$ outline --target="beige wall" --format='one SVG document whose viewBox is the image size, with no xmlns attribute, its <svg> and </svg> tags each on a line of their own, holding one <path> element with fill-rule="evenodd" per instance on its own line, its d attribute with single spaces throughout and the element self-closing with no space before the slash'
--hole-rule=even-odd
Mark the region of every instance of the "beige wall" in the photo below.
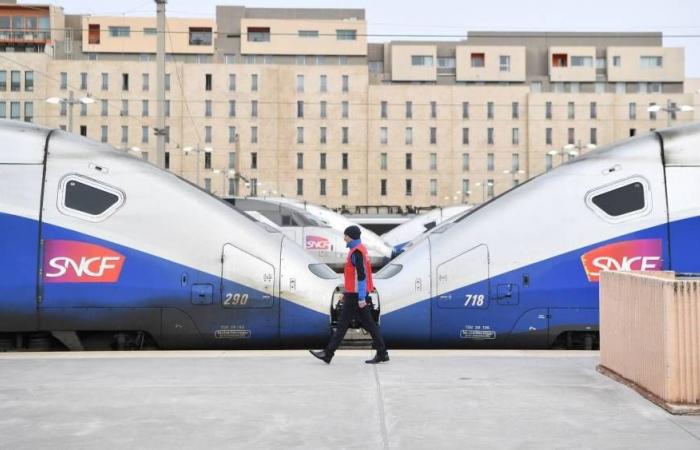
<svg viewBox="0 0 700 450">
<path fill-rule="evenodd" d="M 300 20 L 266 19 L 241 19 L 241 54 L 303 55 L 337 55 L 360 56 L 367 54 L 366 22 L 355 20 Z M 254 42 L 248 40 L 247 31 L 249 27 L 270 27 L 270 40 L 266 42 Z M 337 40 L 336 35 L 336 30 L 356 30 L 357 35 L 355 40 Z M 299 30 L 318 30 L 319 36 L 315 38 L 298 37 Z"/>
<path fill-rule="evenodd" d="M 143 28 L 156 28 L 156 18 L 83 16 L 82 21 L 82 38 L 83 52 L 120 53 L 156 53 L 157 37 L 143 34 Z M 172 18 L 167 19 L 166 52 L 182 54 L 213 54 L 216 29 L 216 21 L 212 19 L 185 19 Z M 205 27 L 212 28 L 212 45 L 189 45 L 189 27 Z M 111 37 L 109 31 L 109 26 L 129 26 L 131 30 L 129 37 Z M 88 37 L 90 24 L 100 24 L 100 44 L 90 44 Z"/>
<path fill-rule="evenodd" d="M 596 71 L 595 67 L 596 51 L 595 47 L 587 47 L 569 46 L 563 47 L 549 47 L 548 57 L 549 75 L 551 82 L 592 82 L 596 80 Z M 572 66 L 572 56 L 580 56 L 592 58 L 592 63 L 590 67 Z M 567 54 L 567 67 L 557 67 L 553 66 L 552 58 L 554 54 Z"/>
<path fill-rule="evenodd" d="M 636 82 L 640 81 L 665 82 L 682 82 L 684 78 L 684 53 L 682 48 L 642 47 L 607 47 L 607 68 L 608 80 L 612 82 Z M 643 56 L 659 56 L 663 58 L 662 67 L 658 68 L 642 67 L 639 60 Z M 621 64 L 618 68 L 612 64 L 614 56 L 621 56 Z"/>
<path fill-rule="evenodd" d="M 456 51 L 456 81 L 516 81 L 525 82 L 526 76 L 525 47 L 505 46 L 457 46 Z M 484 67 L 471 67 L 471 53 L 485 53 L 485 63 Z M 510 56 L 510 71 L 500 71 L 500 55 L 505 55 Z"/>
<path fill-rule="evenodd" d="M 391 76 L 393 81 L 432 81 L 437 79 L 437 65 L 436 46 L 432 45 L 391 45 Z M 431 66 L 412 66 L 412 56 L 420 56 L 431 56 L 433 63 Z"/>
</svg>

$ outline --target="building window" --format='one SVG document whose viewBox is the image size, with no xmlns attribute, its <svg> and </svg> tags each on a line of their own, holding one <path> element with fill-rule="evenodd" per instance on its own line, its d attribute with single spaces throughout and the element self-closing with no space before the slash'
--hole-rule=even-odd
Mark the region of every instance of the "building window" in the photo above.
<svg viewBox="0 0 700 450">
<path fill-rule="evenodd" d="M 469 153 L 463 153 L 462 156 L 462 171 L 469 171 L 470 169 L 470 157 Z"/>
<path fill-rule="evenodd" d="M 105 91 L 109 89 L 108 84 L 109 86 L 109 74 L 107 73 L 102 73 L 101 76 L 101 90 Z"/>
<path fill-rule="evenodd" d="M 204 106 L 205 111 L 204 112 L 205 117 L 211 117 L 212 115 L 212 101 L 210 100 L 205 100 Z"/>
<path fill-rule="evenodd" d="M 67 114 L 67 106 L 66 102 L 61 102 L 60 105 L 60 116 L 66 116 Z"/>
<path fill-rule="evenodd" d="M 147 73 L 143 73 L 142 76 L 142 91 L 149 91 L 150 87 L 149 78 L 149 74 Z"/>
<path fill-rule="evenodd" d="M 381 179 L 380 182 L 380 195 L 382 196 L 386 196 L 387 194 L 387 179 Z"/>
<path fill-rule="evenodd" d="M 567 132 L 567 136 L 568 138 L 567 143 L 573 145 L 575 142 L 575 129 L 573 128 L 568 128 Z"/>
<path fill-rule="evenodd" d="M 553 140 L 552 136 L 553 132 L 552 131 L 553 129 L 548 127 L 545 131 L 546 131 L 546 137 L 545 142 L 546 140 L 546 145 L 552 145 L 552 140 Z"/>
<path fill-rule="evenodd" d="M 487 182 L 487 195 L 489 198 L 493 198 L 494 196 L 494 190 L 495 184 L 493 180 L 494 179 L 488 179 Z"/>
<path fill-rule="evenodd" d="M 304 128 L 302 127 L 297 127 L 296 139 L 296 143 L 299 144 L 303 144 L 304 142 Z"/>
<path fill-rule="evenodd" d="M 207 73 L 206 75 L 205 73 L 205 91 L 211 91 L 212 89 L 213 80 L 212 79 L 212 74 Z"/>
<path fill-rule="evenodd" d="M 63 90 L 67 90 L 68 78 L 67 72 L 61 72 L 60 75 L 60 89 Z M 3 79 L 4 79 L 5 75 L 4 74 L 4 70 L 1 74 Z M 5 88 L 1 86 L 0 85 L 1 90 L 5 90 Z"/>
<path fill-rule="evenodd" d="M 251 152 L 250 168 L 254 170 L 258 168 L 258 165 L 257 152 Z"/>
<path fill-rule="evenodd" d="M 552 119 L 552 103 L 553 102 L 549 101 L 545 103 L 545 119 Z"/>
<path fill-rule="evenodd" d="M 464 202 L 464 197 L 470 195 L 470 186 L 469 179 L 462 179 L 462 195 L 463 199 L 462 199 Z"/>
<path fill-rule="evenodd" d="M 433 65 L 433 56 L 427 55 L 412 55 L 411 58 L 411 62 L 412 66 L 421 66 L 432 67 Z"/>
<path fill-rule="evenodd" d="M 345 119 L 349 118 L 349 103 L 348 101 L 344 101 L 342 102 L 341 103 L 341 117 Z"/>
<path fill-rule="evenodd" d="M 380 154 L 380 170 L 387 170 L 388 166 L 388 154 L 385 152 L 381 153 Z"/>
<path fill-rule="evenodd" d="M 170 143 L 170 126 L 166 126 L 165 129 L 165 144 Z"/>
<path fill-rule="evenodd" d="M 406 179 L 405 182 L 405 195 L 408 196 L 412 196 L 412 180 L 410 179 Z"/>
<path fill-rule="evenodd" d="M 606 91 L 606 83 L 604 82 L 596 82 L 595 85 L 595 93 L 600 94 L 605 93 Z"/>
<path fill-rule="evenodd" d="M 346 93 L 349 92 L 349 75 L 342 75 L 342 79 L 341 77 L 342 83 L 342 92 Z"/>
<path fill-rule="evenodd" d="M 0 101 L 0 119 L 6 119 L 7 117 L 7 112 L 6 110 L 7 106 L 7 102 L 5 101 Z"/>
<path fill-rule="evenodd" d="M 304 75 L 297 75 L 296 80 L 296 91 L 299 93 L 303 93 L 304 91 Z"/>
<path fill-rule="evenodd" d="M 349 128 L 347 127 L 342 127 L 341 130 L 342 135 L 341 138 L 341 143 L 344 144 L 348 144 L 349 142 Z"/>
<path fill-rule="evenodd" d="M 388 142 L 388 128 L 386 127 L 381 127 L 380 130 L 380 144 L 386 145 Z"/>
<path fill-rule="evenodd" d="M 555 67 L 567 67 L 568 65 L 568 55 L 563 53 L 554 53 L 552 56 L 552 66 Z"/>
<path fill-rule="evenodd" d="M 588 56 L 572 56 L 571 59 L 571 66 L 574 67 L 593 67 L 593 58 Z"/>
<path fill-rule="evenodd" d="M 620 67 L 621 65 L 621 56 L 613 56 L 613 66 L 616 67 Z"/>
<path fill-rule="evenodd" d="M 663 62 L 663 58 L 660 56 L 640 56 L 640 67 L 645 68 L 658 68 L 662 67 Z"/>
<path fill-rule="evenodd" d="M 348 153 L 342 153 L 341 156 L 341 169 L 344 170 L 348 170 L 349 168 L 349 166 Z"/>
<path fill-rule="evenodd" d="M 207 46 L 212 44 L 212 28 L 200 27 L 189 27 L 189 45 L 198 46 Z"/>
<path fill-rule="evenodd" d="M 148 117 L 149 115 L 149 100 L 142 100 L 142 117 Z"/>
<path fill-rule="evenodd" d="M 336 39 L 339 40 L 356 40 L 357 32 L 356 30 L 352 29 L 340 29 L 336 30 Z"/>
<path fill-rule="evenodd" d="M 100 44 L 101 33 L 100 28 L 100 24 L 89 24 L 88 27 L 88 44 Z"/>
<path fill-rule="evenodd" d="M 320 144 L 326 144 L 327 142 L 327 128 L 325 127 L 320 127 L 320 129 L 319 140 Z"/>
<path fill-rule="evenodd" d="M 109 26 L 108 29 L 109 29 L 109 33 L 111 37 L 129 37 L 130 35 L 130 27 L 128 26 Z"/>
<path fill-rule="evenodd" d="M 385 119 L 389 118 L 388 117 L 388 102 L 386 101 L 381 101 L 380 106 L 380 118 Z"/>
<path fill-rule="evenodd" d="M 408 145 L 412 145 L 413 143 L 413 128 L 411 127 L 406 127 L 405 130 L 405 144 Z"/>
<path fill-rule="evenodd" d="M 170 117 L 170 104 L 171 106 L 170 100 L 165 100 L 164 103 L 164 113 L 166 117 Z"/>
<path fill-rule="evenodd" d="M 24 105 L 24 121 L 27 122 L 33 122 L 34 115 L 33 114 L 33 102 L 25 102 Z"/>
<path fill-rule="evenodd" d="M 327 92 L 328 89 L 327 84 L 327 75 L 320 75 L 320 92 L 324 93 Z"/>
<path fill-rule="evenodd" d="M 567 116 L 568 120 L 574 120 L 575 118 L 575 103 L 573 102 L 568 102 L 567 109 Z"/>
<path fill-rule="evenodd" d="M 229 126 L 228 129 L 228 142 L 231 143 L 235 143 L 237 138 L 236 127 L 234 126 Z"/>
<path fill-rule="evenodd" d="M 494 119 L 494 102 L 488 102 L 487 105 L 487 119 Z"/>
<path fill-rule="evenodd" d="M 320 169 L 322 170 L 326 170 L 327 168 L 327 155 L 325 152 L 321 152 L 323 153 L 320 153 Z"/>
<path fill-rule="evenodd" d="M 499 57 L 499 70 L 502 72 L 510 72 L 510 56 L 508 55 L 502 55 L 500 56 Z"/>
<path fill-rule="evenodd" d="M 437 144 L 437 128 L 435 127 L 430 127 L 430 144 Z"/>
<path fill-rule="evenodd" d="M 252 128 L 251 126 L 251 143 L 254 144 L 258 143 L 258 128 L 257 126 L 253 126 Z"/>
<path fill-rule="evenodd" d="M 296 179 L 296 195 L 298 196 L 302 196 L 304 195 L 303 190 L 303 179 Z"/>
<path fill-rule="evenodd" d="M 430 104 L 430 117 L 433 119 L 437 118 L 437 102 L 435 101 L 431 101 Z"/>
<path fill-rule="evenodd" d="M 251 103 L 251 117 L 253 118 L 257 118 L 258 116 L 258 101 L 256 100 L 252 100 Z"/>
<path fill-rule="evenodd" d="M 590 144 L 597 145 L 598 142 L 597 137 L 597 128 L 591 128 L 590 131 Z"/>
<path fill-rule="evenodd" d="M 236 101 L 234 100 L 230 100 L 229 103 L 229 117 L 235 117 L 236 115 Z"/>
<path fill-rule="evenodd" d="M 408 170 L 412 170 L 412 153 L 406 153 L 405 156 L 405 169 Z"/>
<path fill-rule="evenodd" d="M 102 99 L 101 102 L 101 116 L 105 117 L 108 116 L 108 100 Z"/>
<path fill-rule="evenodd" d="M 204 128 L 205 134 L 205 143 L 211 143 L 213 139 L 212 134 L 212 127 L 210 126 L 205 126 L 205 130 Z"/>
<path fill-rule="evenodd" d="M 512 128 L 512 145 L 519 145 L 519 128 Z"/>
<path fill-rule="evenodd" d="M 488 153 L 487 156 L 487 171 L 494 171 L 494 154 L 492 153 Z"/>
<path fill-rule="evenodd" d="M 304 159 L 304 155 L 302 152 L 298 152 L 297 155 L 297 168 L 298 170 L 302 170 L 304 165 L 303 163 Z"/>
<path fill-rule="evenodd" d="M 148 143 L 149 139 L 149 127 L 147 126 L 142 126 L 142 134 L 141 143 Z"/>
<path fill-rule="evenodd" d="M 258 74 L 251 74 L 251 91 L 253 92 L 257 92 L 258 90 Z"/>
<path fill-rule="evenodd" d="M 487 129 L 487 144 L 492 145 L 494 144 L 494 128 L 490 127 L 488 128 Z"/>
<path fill-rule="evenodd" d="M 125 144 L 128 143 L 128 126 L 121 126 L 121 143 Z"/>
<path fill-rule="evenodd" d="M 511 168 L 511 172 L 515 173 L 520 170 L 519 158 L 519 154 L 515 153 L 512 154 Z"/>
<path fill-rule="evenodd" d="M 597 119 L 597 103 L 595 102 L 590 102 L 590 119 Z"/>
<path fill-rule="evenodd" d="M 80 106 L 80 116 L 84 116 L 83 117 L 87 116 L 87 104 L 81 103 Z"/>
<path fill-rule="evenodd" d="M 20 102 L 11 102 L 10 105 L 10 118 L 14 120 L 19 120 L 21 111 L 20 110 Z"/>
<path fill-rule="evenodd" d="M 122 90 L 124 91 L 128 91 L 129 89 L 129 74 L 127 73 L 123 73 L 122 76 Z"/>
<path fill-rule="evenodd" d="M 304 116 L 304 102 L 300 100 L 298 101 L 297 102 L 297 118 L 303 118 Z"/>
<path fill-rule="evenodd" d="M 247 27 L 247 42 L 270 42 L 270 27 Z"/>
<path fill-rule="evenodd" d="M 433 153 L 430 153 L 430 170 L 437 170 L 437 153 Z"/>
<path fill-rule="evenodd" d="M 545 169 L 546 171 L 550 171 L 553 167 L 553 155 L 546 154 L 545 157 Z"/>
<path fill-rule="evenodd" d="M 530 86 L 531 86 L 531 92 L 534 93 L 541 93 L 543 84 L 541 81 L 533 81 Z"/>
<path fill-rule="evenodd" d="M 251 177 L 249 187 L 250 185 L 250 195 L 253 196 L 257 196 L 257 191 L 258 193 L 257 186 L 257 178 L 252 178 Z"/>
<path fill-rule="evenodd" d="M 342 179 L 341 182 L 341 195 L 344 196 L 348 196 L 348 179 Z"/>
<path fill-rule="evenodd" d="M 517 102 L 512 102 L 512 119 L 515 120 L 519 119 L 519 103 Z"/>
<path fill-rule="evenodd" d="M 465 119 L 469 119 L 469 102 L 462 102 L 462 118 Z"/>
<path fill-rule="evenodd" d="M 326 179 L 320 179 L 319 190 L 320 197 L 321 196 L 325 196 L 327 195 L 326 184 Z"/>
<path fill-rule="evenodd" d="M 7 73 L 5 70 L 1 70 L 3 71 L 0 71 L 0 91 L 6 91 L 7 87 Z"/>
<path fill-rule="evenodd" d="M 485 54 L 483 53 L 471 53 L 470 57 L 471 67 L 474 68 L 483 68 L 485 65 Z"/>
<path fill-rule="evenodd" d="M 438 68 L 443 69 L 455 69 L 456 67 L 456 58 L 452 57 L 439 57 L 437 58 L 438 64 Z"/>
<path fill-rule="evenodd" d="M 649 120 L 657 120 L 657 112 L 655 111 L 649 111 Z M 656 103 L 655 102 L 651 102 L 649 105 L 650 108 L 656 105 Z"/>
<path fill-rule="evenodd" d="M 129 114 L 129 105 L 128 100 L 122 100 L 121 102 L 121 106 L 120 115 L 123 116 L 128 116 Z"/>
<path fill-rule="evenodd" d="M 630 102 L 628 106 L 629 114 L 629 120 L 635 120 L 637 119 L 636 108 L 636 103 L 634 102 Z"/>
<path fill-rule="evenodd" d="M 413 119 L 412 108 L 413 105 L 411 101 L 406 101 L 405 106 L 405 115 L 406 119 Z"/>
<path fill-rule="evenodd" d="M 325 101 L 321 101 L 320 104 L 320 118 L 327 118 L 327 102 Z"/>
<path fill-rule="evenodd" d="M 168 73 L 166 73 L 164 82 L 165 88 L 166 91 L 170 91 L 170 90 L 171 82 L 170 84 L 171 79 L 171 75 Z"/>
<path fill-rule="evenodd" d="M 107 143 L 108 141 L 108 126 L 106 125 L 102 125 L 101 128 L 101 137 L 100 141 L 103 143 Z"/>
<path fill-rule="evenodd" d="M 437 196 L 437 179 L 430 179 L 430 196 L 435 197 Z"/>
<path fill-rule="evenodd" d="M 236 74 L 229 74 L 229 80 L 228 87 L 229 91 L 235 91 L 236 89 Z"/>
</svg>

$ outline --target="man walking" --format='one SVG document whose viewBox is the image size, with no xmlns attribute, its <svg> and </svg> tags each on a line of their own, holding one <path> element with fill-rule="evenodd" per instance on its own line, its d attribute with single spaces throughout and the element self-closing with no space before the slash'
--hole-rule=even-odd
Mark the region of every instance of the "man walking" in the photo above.
<svg viewBox="0 0 700 450">
<path fill-rule="evenodd" d="M 371 335 L 377 352 L 373 359 L 364 361 L 369 364 L 375 364 L 389 361 L 389 356 L 384 341 L 367 305 L 367 293 L 373 291 L 373 284 L 371 266 L 367 251 L 360 239 L 361 230 L 356 226 L 350 226 L 344 230 L 344 239 L 349 250 L 344 269 L 344 291 L 343 306 L 336 330 L 325 349 L 320 351 L 310 351 L 315 357 L 329 364 L 344 337 L 353 318 L 357 317 L 362 325 Z"/>
</svg>

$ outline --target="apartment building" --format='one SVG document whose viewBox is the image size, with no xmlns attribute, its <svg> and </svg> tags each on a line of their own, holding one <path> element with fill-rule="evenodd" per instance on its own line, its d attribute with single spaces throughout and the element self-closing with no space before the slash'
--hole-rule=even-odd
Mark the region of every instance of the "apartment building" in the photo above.
<svg viewBox="0 0 700 450">
<path fill-rule="evenodd" d="M 364 9 L 284 9 L 217 6 L 215 19 L 168 18 L 166 30 L 166 162 L 168 169 L 219 195 L 249 194 L 293 196 L 333 207 L 364 205 L 445 205 L 463 202 L 479 203 L 592 148 L 668 125 L 697 120 L 698 111 L 684 111 L 698 102 L 698 92 L 685 87 L 683 49 L 663 47 L 661 33 L 471 33 L 463 41 L 399 41 L 368 43 Z M 60 6 L 27 6 L 6 2 L 0 4 L 0 116 L 68 129 L 72 117 L 73 131 L 155 161 L 156 20 L 151 18 L 64 15 Z M 673 111 L 648 112 L 653 104 Z M 45 102 L 50 96 L 73 101 Z"/>
</svg>

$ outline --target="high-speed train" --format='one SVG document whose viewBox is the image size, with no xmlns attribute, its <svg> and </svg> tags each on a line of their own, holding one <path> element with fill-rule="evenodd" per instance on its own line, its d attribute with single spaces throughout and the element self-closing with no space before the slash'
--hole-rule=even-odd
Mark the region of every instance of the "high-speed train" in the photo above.
<svg viewBox="0 0 700 450">
<path fill-rule="evenodd" d="M 594 151 L 535 178 L 470 211 L 411 244 L 406 251 L 375 275 L 375 284 L 381 304 L 381 327 L 389 346 L 476 347 L 593 347 L 597 346 L 599 273 L 603 270 L 672 270 L 678 272 L 700 272 L 700 123 L 651 133 Z"/>
<path fill-rule="evenodd" d="M 347 258 L 348 251 L 344 240 L 343 233 L 334 229 L 307 212 L 294 206 L 256 198 L 227 198 L 225 201 L 236 206 L 240 210 L 257 220 L 278 229 L 287 237 L 313 255 L 320 261 L 336 271 L 342 271 Z"/>
<path fill-rule="evenodd" d="M 334 272 L 276 230 L 264 228 L 234 208 L 168 172 L 111 147 L 63 132 L 16 121 L 0 121 L 0 324 L 0 349 L 25 348 L 39 349 L 60 343 L 71 349 L 92 348 L 139 348 L 146 344 L 166 348 L 237 348 L 321 345 L 330 335 L 330 304 L 339 280 Z"/>
<path fill-rule="evenodd" d="M 452 206 L 436 208 L 419 215 L 389 231 L 381 235 L 382 239 L 399 251 L 408 243 L 422 234 L 433 229 L 442 223 L 471 209 L 474 205 L 455 205 Z"/>
<path fill-rule="evenodd" d="M 330 226 L 341 233 L 348 227 L 354 225 L 360 227 L 363 242 L 367 248 L 373 267 L 382 267 L 389 261 L 393 254 L 393 248 L 374 232 L 352 221 L 346 217 L 340 214 L 321 206 L 296 199 L 284 197 L 264 197 L 265 200 L 277 202 L 294 206 L 303 209 L 321 220 L 325 221 Z"/>
</svg>

